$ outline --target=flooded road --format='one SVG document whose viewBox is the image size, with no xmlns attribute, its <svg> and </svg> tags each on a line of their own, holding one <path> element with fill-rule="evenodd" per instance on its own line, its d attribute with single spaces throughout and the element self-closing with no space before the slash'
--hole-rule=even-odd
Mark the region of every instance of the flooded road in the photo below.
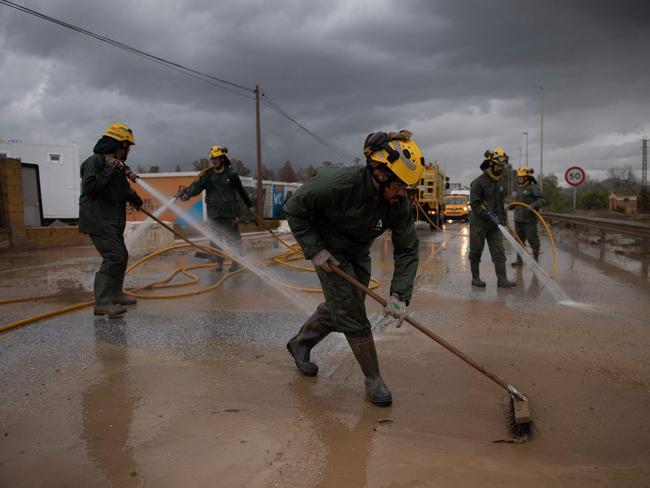
<svg viewBox="0 0 650 488">
<path fill-rule="evenodd" d="M 284 346 L 321 298 L 295 289 L 293 301 L 250 273 L 238 273 L 213 292 L 184 298 L 141 301 L 121 319 L 94 318 L 90 308 L 25 326 L 0 335 L 2 398 L 0 406 L 0 486 L 134 486 L 360 487 L 497 486 L 644 486 L 650 484 L 650 329 L 648 322 L 650 287 L 648 281 L 572 252 L 570 246 L 559 247 L 557 282 L 577 306 L 559 305 L 527 268 L 507 271 L 519 286 L 511 290 L 498 289 L 487 250 L 480 265 L 486 289 L 470 287 L 467 237 L 421 230 L 419 277 L 410 310 L 420 322 L 529 395 L 536 431 L 535 439 L 522 444 L 508 442 L 506 395 L 497 386 L 410 326 L 384 327 L 378 304 L 367 302 L 384 378 L 393 393 L 393 407 L 379 409 L 364 400 L 362 375 L 343 337 L 332 333 L 313 352 L 321 370 L 317 379 L 300 376 Z M 87 298 L 98 259 L 91 248 L 54 252 L 0 255 L 0 298 L 58 292 L 58 298 L 2 306 L 3 324 Z M 191 251 L 178 251 L 137 268 L 126 280 L 126 286 L 138 286 L 161 279 L 184 262 L 200 262 Z M 382 282 L 378 293 L 386 296 L 393 267 L 390 238 L 383 238 L 373 246 L 373 276 Z M 272 271 L 285 282 L 302 287 L 317 286 L 316 275 L 276 266 Z M 250 255 L 264 257 L 284 251 L 266 239 L 247 243 Z M 203 287 L 219 278 L 213 270 L 198 270 Z M 543 241 L 542 267 L 552 270 L 550 247 Z M 465 234 L 468 228 L 451 224 L 448 229 Z"/>
</svg>

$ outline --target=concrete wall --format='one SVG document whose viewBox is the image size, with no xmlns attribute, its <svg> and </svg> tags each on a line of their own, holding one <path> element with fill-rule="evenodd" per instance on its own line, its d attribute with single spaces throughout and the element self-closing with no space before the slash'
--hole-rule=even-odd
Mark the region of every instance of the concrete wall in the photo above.
<svg viewBox="0 0 650 488">
<path fill-rule="evenodd" d="M 78 226 L 66 226 L 56 227 L 51 226 L 47 227 L 26 227 L 26 244 L 22 247 L 29 250 L 44 249 L 57 247 L 92 245 L 90 238 L 86 235 L 79 232 Z"/>
<path fill-rule="evenodd" d="M 43 227 L 25 227 L 24 220 L 24 205 L 23 198 L 21 161 L 16 159 L 1 159 L 0 164 L 0 185 L 4 228 L 0 230 L 0 249 L 9 248 L 20 250 L 26 250 L 45 249 L 55 247 L 69 246 L 90 245 L 91 241 L 86 235 L 80 234 L 77 226 Z"/>
</svg>

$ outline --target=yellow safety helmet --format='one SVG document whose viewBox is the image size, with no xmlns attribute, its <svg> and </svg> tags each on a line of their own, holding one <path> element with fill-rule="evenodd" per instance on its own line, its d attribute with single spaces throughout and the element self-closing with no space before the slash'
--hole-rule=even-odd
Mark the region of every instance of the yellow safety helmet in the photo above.
<svg viewBox="0 0 650 488">
<path fill-rule="evenodd" d="M 398 132 L 376 132 L 368 135 L 364 144 L 364 153 L 367 157 L 367 163 L 374 168 L 381 164 L 385 165 L 397 178 L 407 185 L 413 185 L 419 181 L 424 170 L 424 159 L 421 151 L 417 144 L 412 140 L 410 131 L 403 130 Z"/>
<path fill-rule="evenodd" d="M 528 177 L 533 175 L 534 174 L 534 170 L 525 166 L 523 166 L 517 169 L 517 176 L 520 177 Z"/>
<path fill-rule="evenodd" d="M 220 156 L 226 155 L 228 153 L 228 149 L 225 147 L 215 145 L 211 147 L 209 154 L 209 158 L 216 158 Z"/>
<path fill-rule="evenodd" d="M 127 124 L 121 123 L 113 123 L 108 126 L 104 133 L 101 135 L 109 137 L 120 142 L 125 141 L 129 142 L 131 144 L 135 145 L 135 141 L 133 131 L 129 128 Z"/>
<path fill-rule="evenodd" d="M 500 147 L 495 147 L 497 148 L 485 150 L 484 157 L 486 161 L 491 161 L 501 165 L 506 165 L 509 161 L 509 157 L 506 153 L 504 149 Z"/>
</svg>

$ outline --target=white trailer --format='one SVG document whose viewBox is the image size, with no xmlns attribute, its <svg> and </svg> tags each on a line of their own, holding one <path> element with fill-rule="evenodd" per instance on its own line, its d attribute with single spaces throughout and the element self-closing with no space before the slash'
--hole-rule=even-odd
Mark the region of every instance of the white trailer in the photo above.
<svg viewBox="0 0 650 488">
<path fill-rule="evenodd" d="M 57 219 L 65 221 L 76 221 L 78 217 L 78 207 L 80 188 L 80 172 L 79 151 L 76 143 L 68 142 L 38 142 L 24 141 L 20 139 L 6 139 L 0 138 L 0 158 L 12 158 L 19 159 L 27 165 L 38 165 L 38 179 L 40 186 L 37 193 L 40 193 L 40 202 L 35 204 L 41 206 L 43 220 L 42 224 L 46 225 Z M 34 184 L 27 167 L 23 167 L 23 173 L 24 177 L 23 186 Z M 35 203 L 25 201 L 26 208 Z M 23 193 L 27 195 L 32 195 L 32 191 Z"/>
</svg>

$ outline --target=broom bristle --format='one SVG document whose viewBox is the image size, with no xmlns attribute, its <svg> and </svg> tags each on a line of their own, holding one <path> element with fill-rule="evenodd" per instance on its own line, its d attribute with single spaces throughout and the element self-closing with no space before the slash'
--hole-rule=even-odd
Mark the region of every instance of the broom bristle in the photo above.
<svg viewBox="0 0 650 488">
<path fill-rule="evenodd" d="M 530 439 L 533 435 L 533 424 L 528 407 L 528 401 L 519 400 L 512 395 L 509 395 L 508 410 L 508 416 L 509 430 L 514 437 L 518 439 Z"/>
</svg>

